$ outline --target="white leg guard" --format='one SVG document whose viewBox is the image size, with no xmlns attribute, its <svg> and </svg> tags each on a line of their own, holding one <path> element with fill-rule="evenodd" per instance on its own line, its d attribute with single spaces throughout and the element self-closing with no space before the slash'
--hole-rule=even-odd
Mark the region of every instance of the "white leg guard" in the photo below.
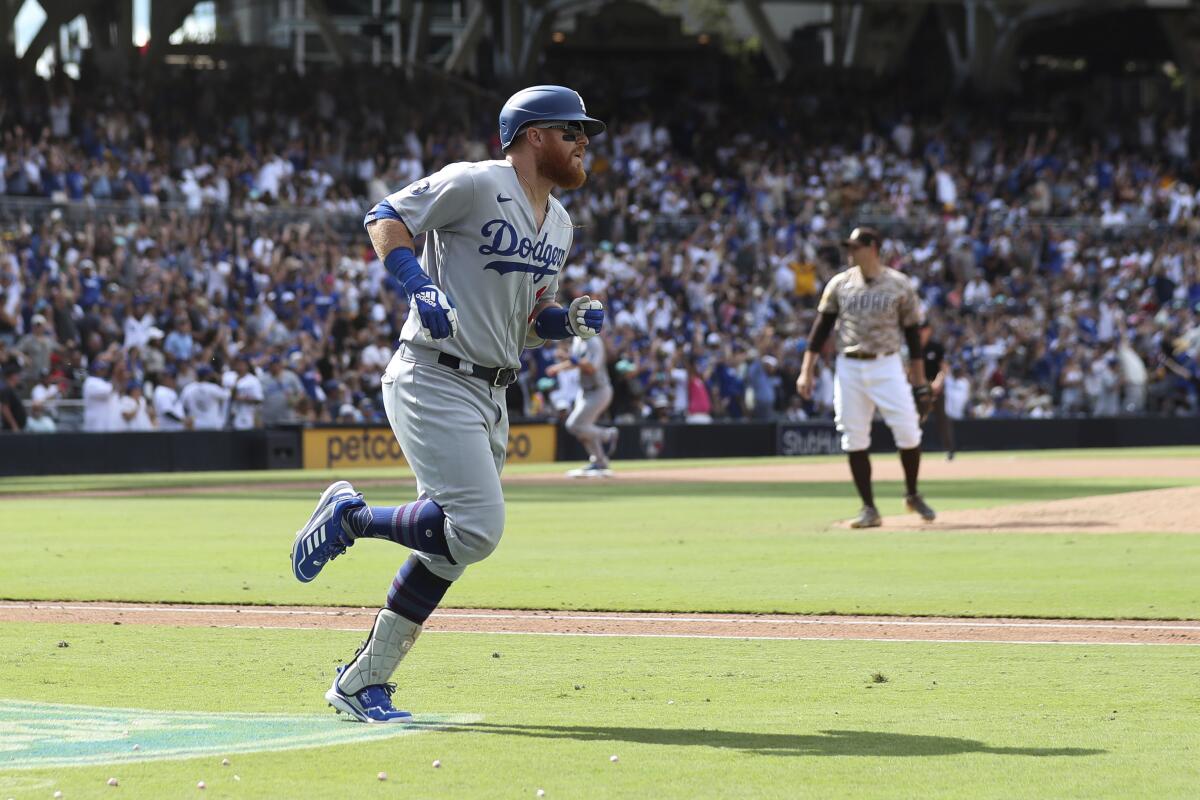
<svg viewBox="0 0 1200 800">
<path fill-rule="evenodd" d="M 337 686 L 342 692 L 354 696 L 365 687 L 387 683 L 420 634 L 423 627 L 384 607 L 378 613 L 368 639 L 338 679 Z"/>
</svg>

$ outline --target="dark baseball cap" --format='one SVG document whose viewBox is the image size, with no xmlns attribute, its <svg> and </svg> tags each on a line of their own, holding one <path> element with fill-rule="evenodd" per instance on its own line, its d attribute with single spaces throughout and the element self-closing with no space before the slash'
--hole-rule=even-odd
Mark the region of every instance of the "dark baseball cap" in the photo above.
<svg viewBox="0 0 1200 800">
<path fill-rule="evenodd" d="M 844 246 L 860 245 L 863 246 L 878 246 L 882 243 L 882 238 L 877 230 L 873 228 L 864 226 L 860 226 L 855 228 L 850 234 L 848 238 L 843 241 Z"/>
</svg>

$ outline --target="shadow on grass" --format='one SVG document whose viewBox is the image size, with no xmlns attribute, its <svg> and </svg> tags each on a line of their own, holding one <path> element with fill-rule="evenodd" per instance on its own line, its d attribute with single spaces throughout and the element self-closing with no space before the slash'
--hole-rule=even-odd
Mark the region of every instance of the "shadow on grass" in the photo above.
<svg viewBox="0 0 1200 800">
<path fill-rule="evenodd" d="M 676 746 L 698 746 L 734 750 L 763 755 L 800 756 L 942 756 L 975 753 L 1010 756 L 1053 757 L 1064 756 L 1085 756 L 1103 754 L 1105 750 L 1082 748 L 993 747 L 979 741 L 961 738 L 868 731 L 825 730 L 815 734 L 766 733 L 696 729 L 598 727 L 594 726 L 508 725 L 485 723 L 475 723 L 451 729 L 456 731 L 551 739 L 572 739 L 588 742 L 616 742 Z"/>
</svg>

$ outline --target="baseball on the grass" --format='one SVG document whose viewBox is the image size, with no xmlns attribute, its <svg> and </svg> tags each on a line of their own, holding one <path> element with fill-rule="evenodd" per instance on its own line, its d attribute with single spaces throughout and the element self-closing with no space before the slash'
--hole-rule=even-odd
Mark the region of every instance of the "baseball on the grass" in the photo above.
<svg viewBox="0 0 1200 800">
<path fill-rule="evenodd" d="M 619 760 L 617 755 L 613 754 L 615 755 L 610 756 L 610 761 L 612 762 L 616 762 Z"/>
<path fill-rule="evenodd" d="M 203 781 L 199 781 L 197 784 L 197 789 L 203 790 L 206 789 L 206 783 Z"/>
<path fill-rule="evenodd" d="M 231 763 L 229 759 L 225 758 L 226 759 L 222 759 L 221 765 L 224 766 L 230 766 Z"/>
<path fill-rule="evenodd" d="M 114 786 L 114 787 L 119 785 L 118 779 L 114 777 L 108 779 L 107 784 L 109 786 Z"/>
<path fill-rule="evenodd" d="M 536 792 L 536 796 L 539 797 L 544 797 L 545 795 L 545 790 L 539 788 Z"/>
<path fill-rule="evenodd" d="M 383 781 L 387 780 L 387 776 L 388 777 L 386 772 L 380 771 L 377 776 L 378 780 Z"/>
<path fill-rule="evenodd" d="M 432 767 L 435 768 L 440 768 L 441 764 L 440 760 L 434 760 L 432 763 Z"/>
</svg>

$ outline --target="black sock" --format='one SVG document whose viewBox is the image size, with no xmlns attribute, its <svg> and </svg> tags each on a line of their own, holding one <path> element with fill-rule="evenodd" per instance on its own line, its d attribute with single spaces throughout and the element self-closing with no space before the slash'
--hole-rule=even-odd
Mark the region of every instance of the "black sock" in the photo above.
<svg viewBox="0 0 1200 800">
<path fill-rule="evenodd" d="M 856 488 L 864 505 L 874 507 L 874 500 L 871 479 L 871 464 L 866 450 L 848 452 L 850 467 Z"/>
<path fill-rule="evenodd" d="M 906 489 L 906 493 L 910 495 L 917 493 L 917 484 L 921 453 L 919 448 L 903 449 L 899 451 L 901 461 L 905 477 Z"/>
</svg>

